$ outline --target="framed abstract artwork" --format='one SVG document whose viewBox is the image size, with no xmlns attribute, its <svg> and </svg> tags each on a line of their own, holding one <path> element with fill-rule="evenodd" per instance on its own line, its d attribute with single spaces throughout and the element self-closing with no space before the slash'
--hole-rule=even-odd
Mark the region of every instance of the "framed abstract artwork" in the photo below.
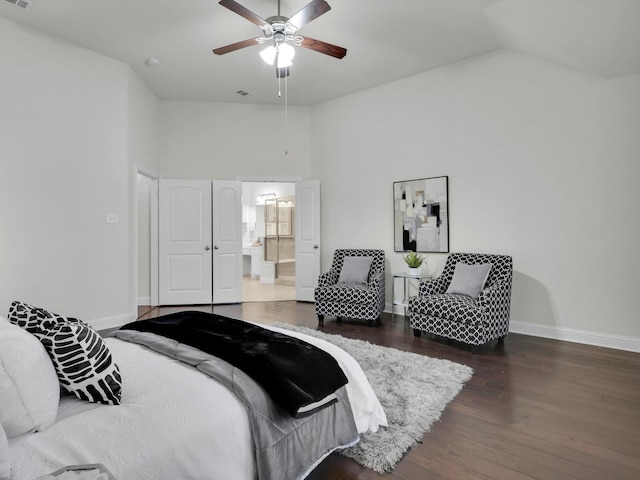
<svg viewBox="0 0 640 480">
<path fill-rule="evenodd" d="M 404 181 L 393 182 L 394 220 L 394 251 L 400 252 L 407 251 L 442 253 L 449 253 L 448 184 L 448 176 L 443 176 Z"/>
</svg>

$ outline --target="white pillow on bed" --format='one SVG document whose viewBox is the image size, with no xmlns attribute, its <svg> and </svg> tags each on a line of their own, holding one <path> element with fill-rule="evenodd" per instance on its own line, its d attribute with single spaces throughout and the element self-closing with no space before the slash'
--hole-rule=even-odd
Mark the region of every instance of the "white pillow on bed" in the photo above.
<svg viewBox="0 0 640 480">
<path fill-rule="evenodd" d="M 0 421 L 8 439 L 30 432 L 43 430 L 55 422 L 60 396 L 60 389 L 57 375 L 51 360 L 44 347 L 37 338 L 21 328 L 0 317 Z"/>
<path fill-rule="evenodd" d="M 2 425 L 0 422 L 0 480 L 10 480 L 10 466 L 8 445 L 8 441 L 5 433 L 2 427 Z"/>
</svg>

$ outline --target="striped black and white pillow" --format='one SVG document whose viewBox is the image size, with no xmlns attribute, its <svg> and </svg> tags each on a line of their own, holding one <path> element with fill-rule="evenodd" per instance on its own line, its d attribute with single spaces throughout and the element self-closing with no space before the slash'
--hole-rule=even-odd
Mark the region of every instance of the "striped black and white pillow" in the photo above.
<svg viewBox="0 0 640 480">
<path fill-rule="evenodd" d="M 45 317 L 43 311 L 26 303 L 18 301 L 13 301 L 9 309 L 8 318 L 10 322 L 33 334 L 39 329 L 40 324 Z"/>
<path fill-rule="evenodd" d="M 31 306 L 23 302 L 13 301 L 8 316 L 10 321 L 36 336 L 44 346 L 52 360 L 61 386 L 81 399 L 89 402 L 116 405 L 121 404 L 122 382 L 118 366 L 113 360 L 107 345 L 93 328 L 79 319 L 61 316 L 41 308 Z"/>
<path fill-rule="evenodd" d="M 121 401 L 122 389 L 122 382 L 119 369 L 112 357 L 107 345 L 94 329 L 79 319 L 60 317 L 54 322 L 43 322 L 40 329 L 35 333 L 49 354 L 56 370 L 61 386 L 81 399 L 91 402 L 113 405 L 119 405 Z"/>
<path fill-rule="evenodd" d="M 17 301 L 13 301 L 10 307 L 8 317 L 9 321 L 29 332 L 34 335 L 44 328 L 49 328 L 54 324 L 58 322 L 78 322 L 79 320 L 69 317 L 65 317 L 54 313 L 39 307 L 35 307 L 24 302 Z"/>
</svg>

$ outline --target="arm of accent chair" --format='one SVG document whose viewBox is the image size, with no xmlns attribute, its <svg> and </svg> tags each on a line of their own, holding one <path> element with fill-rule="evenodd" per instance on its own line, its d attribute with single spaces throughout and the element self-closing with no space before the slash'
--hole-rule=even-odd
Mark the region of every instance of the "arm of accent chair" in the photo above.
<svg viewBox="0 0 640 480">
<path fill-rule="evenodd" d="M 482 290 L 477 300 L 478 306 L 485 308 L 488 313 L 488 319 L 493 318 L 495 311 L 501 308 L 508 308 L 510 304 L 510 291 L 508 285 L 504 283 L 497 283 Z M 509 315 L 509 311 L 507 309 L 507 319 Z"/>
<path fill-rule="evenodd" d="M 381 269 L 376 271 L 371 274 L 369 279 L 368 286 L 371 290 L 378 291 L 384 289 L 384 282 L 385 278 L 384 277 L 385 273 L 383 269 Z"/>
<path fill-rule="evenodd" d="M 334 270 L 330 270 L 324 273 L 319 276 L 318 283 L 317 287 L 324 287 L 336 284 L 338 280 L 339 276 L 338 272 Z"/>
<path fill-rule="evenodd" d="M 374 293 L 374 297 L 376 304 L 377 318 L 383 312 L 385 304 L 385 269 L 381 268 L 371 274 L 368 284 L 368 288 Z"/>
<path fill-rule="evenodd" d="M 448 286 L 443 277 L 439 277 L 432 280 L 425 280 L 420 282 L 418 296 L 425 296 L 429 295 L 445 293 Z"/>
<path fill-rule="evenodd" d="M 496 305 L 502 303 L 504 303 L 507 299 L 509 292 L 506 285 L 502 283 L 495 283 L 489 287 L 483 289 L 478 296 L 478 305 L 482 307 L 488 307 L 491 305 Z"/>
</svg>

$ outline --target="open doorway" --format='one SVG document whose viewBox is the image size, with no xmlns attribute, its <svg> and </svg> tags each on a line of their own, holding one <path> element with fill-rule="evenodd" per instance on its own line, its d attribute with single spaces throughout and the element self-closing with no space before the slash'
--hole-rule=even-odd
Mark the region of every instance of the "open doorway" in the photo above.
<svg viewBox="0 0 640 480">
<path fill-rule="evenodd" d="M 295 286 L 295 182 L 278 182 L 242 181 L 243 272 L 243 302 L 273 301 L 296 300 Z"/>
<path fill-rule="evenodd" d="M 133 270 L 134 278 L 134 302 L 139 308 L 158 305 L 158 280 L 157 276 L 158 268 L 157 234 L 158 202 L 157 194 L 158 182 L 158 176 L 155 172 L 151 172 L 134 165 L 134 176 L 133 195 L 135 199 L 134 218 L 134 227 L 135 249 Z"/>
<path fill-rule="evenodd" d="M 138 229 L 137 233 L 138 283 L 138 290 L 137 306 L 146 306 L 151 305 L 151 258 L 150 247 L 151 241 L 150 236 L 151 228 L 150 224 L 151 218 L 151 179 L 143 174 L 137 173 L 137 191 L 138 195 L 137 222 Z"/>
</svg>

